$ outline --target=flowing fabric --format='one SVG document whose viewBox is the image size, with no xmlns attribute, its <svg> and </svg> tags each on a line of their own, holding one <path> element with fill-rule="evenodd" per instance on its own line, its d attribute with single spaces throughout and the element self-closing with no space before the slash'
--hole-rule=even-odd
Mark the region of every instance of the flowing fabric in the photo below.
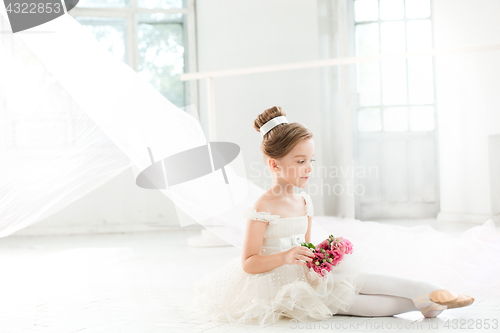
<svg viewBox="0 0 500 333">
<path fill-rule="evenodd" d="M 5 237 L 21 229 L 38 222 L 58 211 L 133 166 L 136 177 L 153 163 L 200 146 L 210 147 L 198 119 L 169 101 L 131 68 L 104 48 L 89 31 L 69 15 L 63 15 L 49 22 L 15 34 L 11 33 L 5 8 L 0 5 L 0 151 L 0 237 Z M 224 172 L 212 165 L 210 174 L 159 190 L 174 202 L 181 227 L 198 222 L 226 241 L 239 246 L 242 238 L 241 209 L 254 201 L 261 190 L 247 178 L 241 153 L 224 167 Z M 198 161 L 187 160 L 185 165 L 196 165 Z M 210 158 L 204 158 L 201 162 L 205 165 Z"/>
<path fill-rule="evenodd" d="M 373 273 L 389 274 L 430 281 L 465 294 L 469 293 L 473 295 L 475 290 L 486 290 L 492 294 L 500 295 L 500 236 L 493 220 L 489 219 L 482 224 L 468 229 L 458 236 L 453 236 L 437 230 L 428 225 L 408 227 L 369 221 L 332 217 L 316 217 L 316 222 L 325 230 L 339 234 L 359 244 L 362 244 L 371 250 L 375 257 L 376 265 Z"/>
</svg>

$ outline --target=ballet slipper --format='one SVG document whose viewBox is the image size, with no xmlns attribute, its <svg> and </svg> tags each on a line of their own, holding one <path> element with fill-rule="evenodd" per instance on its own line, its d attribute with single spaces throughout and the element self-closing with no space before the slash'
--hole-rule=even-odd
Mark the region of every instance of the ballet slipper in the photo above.
<svg viewBox="0 0 500 333">
<path fill-rule="evenodd" d="M 434 318 L 440 314 L 440 313 L 446 309 L 447 309 L 447 305 L 441 305 L 434 303 L 429 306 L 421 310 L 420 311 L 425 318 Z"/>
<path fill-rule="evenodd" d="M 448 309 L 464 307 L 470 305 L 474 302 L 474 298 L 468 295 L 456 294 L 445 289 L 440 289 L 442 290 L 437 290 L 431 293 L 429 297 L 434 302 L 441 305 L 447 305 Z M 455 295 L 459 296 L 454 299 L 452 299 Z"/>
<path fill-rule="evenodd" d="M 452 303 L 448 304 L 447 307 L 449 309 L 454 308 L 458 308 L 467 306 L 471 305 L 474 301 L 475 299 L 472 297 L 467 295 L 463 295 L 461 293 L 458 298 Z"/>
<path fill-rule="evenodd" d="M 430 294 L 424 294 L 412 299 L 417 309 L 420 311 L 425 318 L 434 318 L 439 315 L 443 311 L 449 307 L 446 305 L 438 304 L 430 299 Z M 443 301 L 448 301 L 448 298 L 442 297 Z"/>
<path fill-rule="evenodd" d="M 458 299 L 459 295 L 446 289 L 441 289 L 433 291 L 429 295 L 429 299 L 433 302 L 442 305 L 446 305 L 454 303 Z"/>
</svg>

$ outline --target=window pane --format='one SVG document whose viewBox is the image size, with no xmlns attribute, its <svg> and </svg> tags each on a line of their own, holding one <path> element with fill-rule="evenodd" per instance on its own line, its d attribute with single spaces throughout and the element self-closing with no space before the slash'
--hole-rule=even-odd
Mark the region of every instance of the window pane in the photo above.
<svg viewBox="0 0 500 333">
<path fill-rule="evenodd" d="M 84 8 L 119 8 L 128 7 L 129 5 L 129 0 L 80 0 L 78 3 L 77 7 Z"/>
<path fill-rule="evenodd" d="M 369 21 L 378 20 L 378 0 L 357 0 L 354 2 L 355 22 L 365 21 Z"/>
<path fill-rule="evenodd" d="M 137 19 L 138 23 L 182 23 L 185 16 L 181 13 L 162 13 L 158 12 L 156 13 L 147 13 L 137 14 Z"/>
<path fill-rule="evenodd" d="M 365 108 L 358 110 L 358 127 L 359 131 L 382 131 L 382 126 L 381 119 L 380 108 Z"/>
<path fill-rule="evenodd" d="M 378 62 L 364 62 L 356 64 L 357 72 L 359 100 L 360 106 L 371 106 L 380 104 L 380 70 Z M 361 56 L 371 55 L 379 53 L 379 27 L 378 23 L 373 23 L 371 24 L 366 24 L 356 25 L 355 36 L 356 34 L 356 55 Z"/>
<path fill-rule="evenodd" d="M 431 49 L 432 47 L 432 39 L 431 24 L 430 20 L 417 20 L 413 21 L 408 21 L 407 25 L 408 51 L 415 51 Z"/>
<path fill-rule="evenodd" d="M 378 62 L 365 62 L 357 64 L 358 87 L 359 99 L 359 106 L 369 106 L 380 105 L 380 71 Z"/>
<path fill-rule="evenodd" d="M 358 56 L 373 55 L 379 53 L 379 27 L 378 23 L 372 23 L 370 24 L 366 24 L 356 25 L 355 35 L 356 41 L 356 53 Z"/>
<path fill-rule="evenodd" d="M 156 8 L 167 9 L 176 9 L 183 8 L 184 6 L 184 1 L 182 0 L 137 0 L 137 6 L 141 8 L 158 9 Z"/>
<path fill-rule="evenodd" d="M 139 74 L 152 84 L 154 87 L 176 106 L 181 107 L 185 106 L 184 95 L 184 82 L 180 80 L 180 74 L 184 72 L 184 52 L 183 23 L 178 21 L 174 17 L 166 15 L 162 19 L 157 16 L 153 16 L 145 14 L 138 17 L 138 24 Z"/>
<path fill-rule="evenodd" d="M 432 57 L 416 57 L 414 58 L 408 58 L 409 87 L 410 91 L 409 102 L 411 104 L 431 104 L 434 102 L 433 91 L 433 80 Z"/>
<path fill-rule="evenodd" d="M 381 42 L 382 53 L 388 53 L 405 52 L 406 48 L 405 43 L 405 30 L 404 21 L 398 22 L 385 22 L 381 23 Z"/>
<path fill-rule="evenodd" d="M 430 16 L 430 0 L 405 0 L 406 4 L 406 17 L 409 18 L 426 18 Z"/>
<path fill-rule="evenodd" d="M 386 108 L 384 111 L 384 131 L 408 131 L 408 122 L 407 107 L 394 107 L 392 108 Z"/>
<path fill-rule="evenodd" d="M 109 51 L 120 59 L 125 62 L 127 61 L 125 44 L 126 34 L 126 21 L 122 18 L 112 18 L 90 17 L 76 17 L 75 19 L 93 34 L 98 41 Z"/>
<path fill-rule="evenodd" d="M 407 92 L 406 69 L 406 59 L 391 59 L 382 61 L 382 87 L 383 105 L 396 105 L 407 104 Z"/>
<path fill-rule="evenodd" d="M 434 124 L 435 126 L 434 117 L 434 106 L 415 106 L 410 108 L 410 126 L 412 131 L 430 131 L 434 130 Z"/>
<path fill-rule="evenodd" d="M 403 19 L 404 17 L 404 4 L 403 0 L 380 0 L 380 16 L 381 20 L 388 20 Z"/>
</svg>

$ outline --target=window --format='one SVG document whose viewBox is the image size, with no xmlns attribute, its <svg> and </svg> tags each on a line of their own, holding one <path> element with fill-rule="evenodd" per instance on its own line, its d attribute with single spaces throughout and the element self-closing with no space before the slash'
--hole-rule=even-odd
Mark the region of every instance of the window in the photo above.
<svg viewBox="0 0 500 333">
<path fill-rule="evenodd" d="M 356 64 L 358 95 L 358 131 L 363 132 L 414 132 L 433 131 L 435 127 L 433 72 L 433 61 L 432 56 L 384 60 L 379 62 L 365 62 Z M 381 53 L 395 53 L 411 51 L 432 49 L 431 10 L 430 0 L 354 0 L 355 42 L 356 55 L 360 56 L 375 55 Z"/>
<path fill-rule="evenodd" d="M 194 39 L 194 9 L 193 0 L 81 0 L 77 7 L 69 12 L 76 20 L 91 32 L 102 45 L 118 58 L 126 63 L 176 106 L 183 107 L 194 102 L 189 100 L 189 83 L 180 80 L 180 74 L 189 71 L 190 63 L 194 63 L 194 47 L 188 48 L 188 42 Z"/>
</svg>

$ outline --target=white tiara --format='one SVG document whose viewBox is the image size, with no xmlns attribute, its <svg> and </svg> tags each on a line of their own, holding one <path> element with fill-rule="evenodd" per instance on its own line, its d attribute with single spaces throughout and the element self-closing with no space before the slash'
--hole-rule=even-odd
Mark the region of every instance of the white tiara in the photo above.
<svg viewBox="0 0 500 333">
<path fill-rule="evenodd" d="M 285 116 L 279 116 L 270 120 L 263 125 L 261 126 L 260 130 L 262 137 L 273 128 L 278 125 L 284 123 L 288 123 L 288 122 Z"/>
</svg>

